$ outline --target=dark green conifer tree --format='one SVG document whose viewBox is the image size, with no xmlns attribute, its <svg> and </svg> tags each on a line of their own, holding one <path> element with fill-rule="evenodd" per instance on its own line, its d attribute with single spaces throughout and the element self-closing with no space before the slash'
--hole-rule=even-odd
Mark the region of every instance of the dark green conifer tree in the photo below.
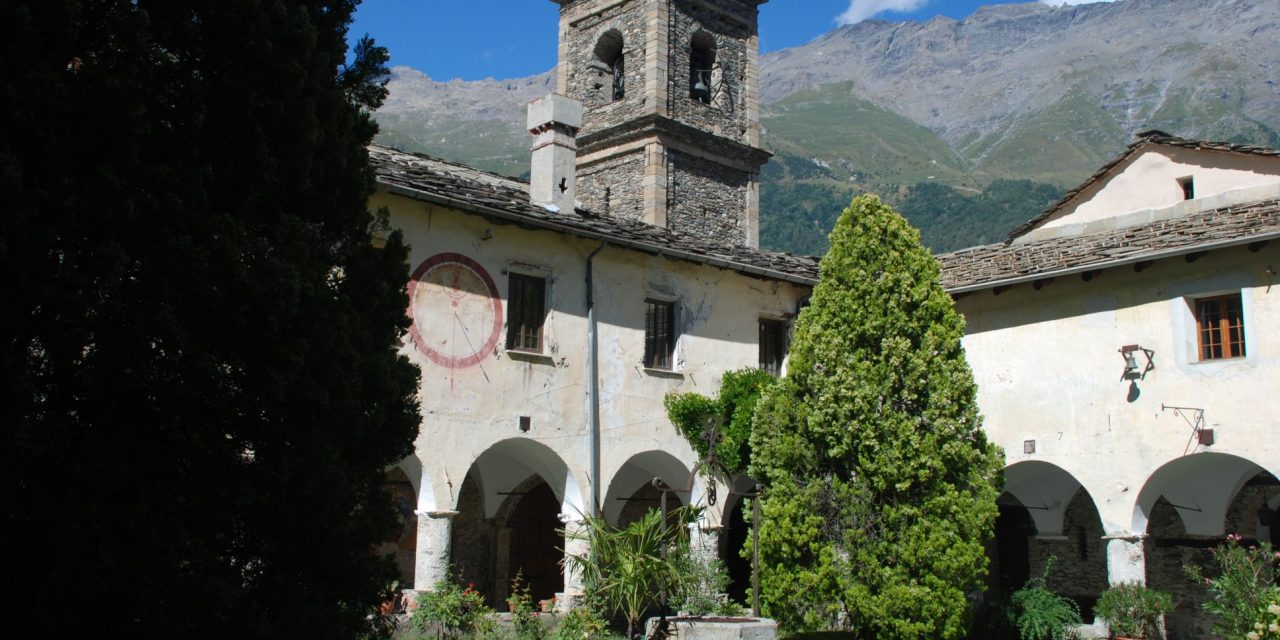
<svg viewBox="0 0 1280 640">
<path fill-rule="evenodd" d="M 0 133 L 0 427 L 4 474 L 5 582 L 20 592 L 5 599 L 7 627 L 33 627 L 39 636 L 349 638 L 365 632 L 367 614 L 393 575 L 389 563 L 372 553 L 394 517 L 381 486 L 384 469 L 408 453 L 417 428 L 416 371 L 395 349 L 405 325 L 407 252 L 397 234 L 374 249 L 367 200 L 374 184 L 364 148 L 376 130 L 368 112 L 385 98 L 386 52 L 366 40 L 347 61 L 346 32 L 357 0 L 14 0 L 1 4 L 0 109 L 7 121 Z"/>
<path fill-rule="evenodd" d="M 798 321 L 786 376 L 766 392 L 756 409 L 751 472 L 766 485 L 761 528 L 762 589 L 768 612 L 790 630 L 844 628 L 878 640 L 963 637 L 968 606 L 965 593 L 978 589 L 986 568 L 984 542 L 992 535 L 1001 455 L 985 438 L 976 406 L 975 385 L 962 350 L 963 321 L 940 284 L 938 264 L 920 244 L 919 235 L 901 216 L 872 196 L 858 196 L 842 214 L 831 235 L 831 248 L 820 264 L 820 281 Z"/>
</svg>

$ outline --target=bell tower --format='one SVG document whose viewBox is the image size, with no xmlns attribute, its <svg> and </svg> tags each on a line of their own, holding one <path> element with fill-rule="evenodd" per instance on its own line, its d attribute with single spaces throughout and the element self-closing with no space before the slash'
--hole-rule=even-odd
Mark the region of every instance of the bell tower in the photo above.
<svg viewBox="0 0 1280 640">
<path fill-rule="evenodd" d="M 637 220 L 740 245 L 758 247 L 759 171 L 771 155 L 759 148 L 758 79 L 758 6 L 768 0 L 552 0 L 560 5 L 557 92 L 584 103 L 583 125 L 577 138 L 577 192 L 580 203 L 597 213 Z"/>
</svg>

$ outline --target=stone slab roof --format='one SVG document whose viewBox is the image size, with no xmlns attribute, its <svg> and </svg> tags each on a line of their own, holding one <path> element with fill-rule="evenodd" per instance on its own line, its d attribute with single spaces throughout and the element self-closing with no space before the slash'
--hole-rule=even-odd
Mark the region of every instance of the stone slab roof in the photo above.
<svg viewBox="0 0 1280 640">
<path fill-rule="evenodd" d="M 936 256 L 942 265 L 942 283 L 947 290 L 954 294 L 1179 255 L 1280 238 L 1280 199 L 1269 199 L 1251 203 L 1224 207 L 1138 226 L 1083 235 L 1068 236 L 1014 244 L 1000 243 L 970 248 Z"/>
<path fill-rule="evenodd" d="M 526 182 L 486 172 L 464 165 L 371 144 L 368 151 L 378 184 L 393 193 L 477 214 L 499 222 L 514 224 L 531 229 L 549 230 L 594 240 L 607 241 L 610 245 L 702 264 L 708 264 L 762 278 L 788 281 L 812 286 L 818 278 L 818 258 L 762 250 L 725 244 L 641 222 L 594 214 L 584 209 L 562 212 L 531 204 Z"/>
<path fill-rule="evenodd" d="M 1135 141 L 1128 146 L 1126 150 L 1079 185 L 1065 194 L 1061 199 L 1033 218 L 1013 229 L 1009 236 L 1010 241 L 1030 231 L 1052 216 L 1073 200 L 1077 195 L 1094 184 L 1111 175 L 1116 167 L 1134 156 L 1147 145 L 1156 145 L 1206 151 L 1212 151 L 1271 157 L 1280 157 L 1280 149 L 1244 144 L 1195 140 L 1177 137 L 1155 129 L 1138 133 Z"/>
</svg>

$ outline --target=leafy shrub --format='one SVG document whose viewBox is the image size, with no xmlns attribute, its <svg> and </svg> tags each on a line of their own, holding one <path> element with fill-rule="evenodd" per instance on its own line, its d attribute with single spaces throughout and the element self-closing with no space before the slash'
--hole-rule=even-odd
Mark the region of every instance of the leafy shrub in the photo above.
<svg viewBox="0 0 1280 640">
<path fill-rule="evenodd" d="M 760 396 L 776 380 L 772 375 L 762 369 L 749 368 L 727 372 L 723 375 L 718 398 L 712 399 L 694 392 L 668 394 L 664 400 L 669 417 L 703 460 L 707 459 L 709 451 L 704 433 L 710 420 L 719 420 L 719 433 L 722 439 L 716 446 L 716 455 L 726 471 L 733 473 L 745 472 L 750 463 L 750 441 L 753 415 Z"/>
<path fill-rule="evenodd" d="M 1265 605 L 1256 615 L 1256 620 L 1251 631 L 1245 635 L 1247 640 L 1280 640 L 1280 589 L 1272 587 L 1265 592 L 1263 600 Z"/>
<path fill-rule="evenodd" d="M 1254 626 L 1260 611 L 1266 610 L 1269 593 L 1276 587 L 1274 565 L 1280 558 L 1280 553 L 1275 553 L 1269 543 L 1243 547 L 1241 535 L 1227 535 L 1227 542 L 1213 549 L 1212 557 L 1219 569 L 1217 577 L 1207 577 L 1201 567 L 1189 565 L 1184 568 L 1190 578 L 1207 586 L 1210 597 L 1202 606 L 1217 617 L 1213 629 L 1216 634 L 1228 638 L 1243 638 L 1255 630 Z"/>
<path fill-rule="evenodd" d="M 1019 640 L 1019 634 L 1014 623 L 1009 596 L 1001 593 L 987 595 L 977 608 L 969 636 L 973 640 Z"/>
<path fill-rule="evenodd" d="M 550 640 L 594 640 L 605 637 L 607 633 L 607 623 L 600 614 L 598 606 L 589 599 L 569 610 L 562 619 L 552 635 Z"/>
<path fill-rule="evenodd" d="M 588 598 L 599 603 L 605 612 L 622 615 L 627 621 L 627 638 L 631 637 L 636 625 L 646 610 L 659 603 L 661 593 L 664 588 L 673 593 L 684 588 L 685 576 L 673 560 L 688 551 L 687 530 L 682 525 L 696 517 L 696 510 L 683 507 L 671 512 L 671 521 L 678 523 L 673 527 L 665 524 L 660 510 L 650 510 L 643 517 L 624 528 L 615 527 L 600 517 L 587 517 L 581 528 L 567 533 L 568 538 L 588 541 L 589 550 L 584 554 L 566 554 L 565 562 L 579 572 Z"/>
<path fill-rule="evenodd" d="M 691 550 L 673 559 L 677 571 L 682 575 L 681 588 L 672 592 L 669 603 L 675 610 L 695 616 L 705 616 L 714 614 L 727 615 L 734 615 L 740 612 L 741 607 L 729 601 L 724 594 L 729 581 L 729 577 L 722 561 L 713 555 L 695 553 Z"/>
<path fill-rule="evenodd" d="M 510 586 L 510 594 L 507 600 L 516 640 L 542 640 L 547 636 L 547 631 L 535 606 L 529 586 L 524 582 L 522 571 L 518 571 Z"/>
<path fill-rule="evenodd" d="M 1073 626 L 1082 622 L 1078 607 L 1074 601 L 1049 591 L 1046 587 L 1047 576 L 1055 558 L 1051 556 L 1042 575 L 1029 581 L 1027 585 L 1012 594 L 1010 611 L 1011 621 L 1017 629 L 1022 640 L 1069 640 L 1076 637 Z"/>
<path fill-rule="evenodd" d="M 465 589 L 447 579 L 436 583 L 433 590 L 420 593 L 417 599 L 417 608 L 412 617 L 413 626 L 421 631 L 428 631 L 434 627 L 441 638 L 481 638 L 496 636 L 496 624 L 492 616 L 494 612 L 485 602 L 483 596 L 470 585 Z"/>
<path fill-rule="evenodd" d="M 1134 638 L 1159 638 L 1161 634 L 1161 618 L 1172 609 L 1172 599 L 1169 594 L 1148 588 L 1138 583 L 1123 583 L 1111 587 L 1102 593 L 1095 608 L 1097 615 L 1106 619 L 1113 637 L 1120 636 Z"/>
</svg>

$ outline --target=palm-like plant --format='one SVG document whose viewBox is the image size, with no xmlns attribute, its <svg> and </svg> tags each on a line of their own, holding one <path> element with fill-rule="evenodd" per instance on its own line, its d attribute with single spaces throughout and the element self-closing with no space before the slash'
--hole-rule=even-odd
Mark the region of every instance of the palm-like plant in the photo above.
<svg viewBox="0 0 1280 640">
<path fill-rule="evenodd" d="M 693 520 L 694 510 L 682 507 L 673 511 L 665 523 L 659 510 L 650 510 L 645 516 L 623 528 L 616 527 L 599 517 L 585 517 L 582 528 L 566 533 L 568 538 L 586 541 L 590 550 L 582 554 L 566 554 L 565 563 L 581 574 L 587 595 L 607 611 L 623 615 L 627 621 L 627 637 L 632 638 L 636 623 L 648 608 L 661 602 L 662 592 L 681 588 L 685 576 L 674 559 L 687 552 L 688 540 L 684 524 Z"/>
</svg>

